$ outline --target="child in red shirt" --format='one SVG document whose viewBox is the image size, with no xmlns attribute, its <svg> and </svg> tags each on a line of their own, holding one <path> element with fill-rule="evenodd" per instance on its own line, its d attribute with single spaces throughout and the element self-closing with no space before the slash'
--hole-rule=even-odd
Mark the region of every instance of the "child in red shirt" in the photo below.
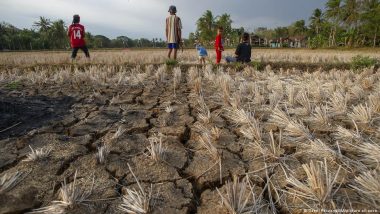
<svg viewBox="0 0 380 214">
<path fill-rule="evenodd" d="M 81 49 L 85 54 L 88 59 L 90 57 L 89 52 L 84 39 L 85 35 L 85 29 L 83 25 L 79 24 L 80 20 L 80 16 L 78 15 L 74 15 L 72 25 L 70 25 L 68 31 L 67 35 L 70 37 L 70 41 L 72 49 L 73 49 L 72 52 L 71 58 L 74 60 L 76 58 L 78 50 Z"/>
<path fill-rule="evenodd" d="M 216 58 L 216 64 L 220 64 L 222 56 L 222 51 L 223 53 L 224 49 L 222 42 L 222 39 L 223 27 L 218 27 L 217 34 L 215 42 Z"/>
</svg>

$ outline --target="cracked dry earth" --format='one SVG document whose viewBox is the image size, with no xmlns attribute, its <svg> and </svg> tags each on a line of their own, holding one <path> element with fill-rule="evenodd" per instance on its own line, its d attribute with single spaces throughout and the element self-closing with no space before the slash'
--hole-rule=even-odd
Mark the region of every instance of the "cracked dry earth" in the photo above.
<svg viewBox="0 0 380 214">
<path fill-rule="evenodd" d="M 67 213 L 120 213 L 118 207 L 126 187 L 136 187 L 136 181 L 128 168 L 129 164 L 142 186 L 153 186 L 154 206 L 151 213 L 224 213 L 219 206 L 219 197 L 214 188 L 222 186 L 218 168 L 197 143 L 198 134 L 193 125 L 198 123 L 196 107 L 197 102 L 191 94 L 191 86 L 187 83 L 186 72 L 182 72 L 182 78 L 174 93 L 171 74 L 154 77 L 154 68 L 149 65 L 146 78 L 132 86 L 123 84 L 115 84 L 111 81 L 99 80 L 99 85 L 83 77 L 70 80 L 70 76 L 82 72 L 77 70 L 73 74 L 64 69 L 50 72 L 61 76 L 60 80 L 51 76 L 51 81 L 28 83 L 22 82 L 18 89 L 1 88 L 0 113 L 0 158 L 0 173 L 24 172 L 26 176 L 12 190 L 0 195 L 0 213 L 24 213 L 48 205 L 58 198 L 58 193 L 63 181 L 73 182 L 75 172 L 79 173 L 77 178 L 86 186 L 88 179 L 94 178 L 94 187 L 88 202 L 67 211 Z M 230 130 L 224 129 L 218 144 L 223 152 L 223 169 L 221 174 L 223 182 L 230 179 L 233 174 L 244 174 L 248 167 L 240 155 L 241 147 L 236 143 L 240 138 Z M 147 157 L 148 137 L 161 132 L 166 150 L 164 161 L 156 162 Z M 47 147 L 52 148 L 50 156 L 45 160 L 30 162 L 23 161 L 30 151 L 29 145 L 35 149 Z M 221 106 L 206 101 L 210 106 L 216 125 L 220 128 L 227 127 L 228 123 L 219 115 Z M 96 160 L 97 147 L 106 144 L 110 145 L 110 151 L 104 164 L 99 164 Z M 164 111 L 168 105 L 172 107 L 172 112 Z"/>
<path fill-rule="evenodd" d="M 379 71 L 368 69 L 359 74 L 348 71 L 318 71 L 310 73 L 299 70 L 273 71 L 269 68 L 260 72 L 249 66 L 238 72 L 234 69 L 223 67 L 183 65 L 173 68 L 162 65 L 131 66 L 115 65 L 62 65 L 53 67 L 40 65 L 33 68 L 11 68 L 0 75 L 0 178 L 17 173 L 22 173 L 21 179 L 4 192 L 0 184 L 0 213 L 25 213 L 51 205 L 53 201 L 58 200 L 60 191 L 66 184 L 74 184 L 90 193 L 82 203 L 68 208 L 64 213 L 122 213 L 120 206 L 122 199 L 132 188 L 138 190 L 140 183 L 145 191 L 152 189 L 152 200 L 150 213 L 217 213 L 229 213 L 219 193 L 226 194 L 231 187 L 231 181 L 238 176 L 241 180 L 249 176 L 249 187 L 237 186 L 248 191 L 236 191 L 260 202 L 249 202 L 251 207 L 257 208 L 257 213 L 302 213 L 303 208 L 340 207 L 361 209 L 378 207 L 379 198 L 374 197 L 370 191 L 362 192 L 353 187 L 359 186 L 357 177 L 366 171 L 371 183 L 377 184 L 376 171 L 367 171 L 378 169 L 380 126 Z M 322 182 L 330 182 L 332 194 L 328 194 L 327 202 L 319 202 L 319 189 L 327 188 L 305 183 L 310 180 L 309 167 L 327 166 L 312 174 Z M 160 135 L 165 151 L 162 160 L 156 161 L 149 156 L 151 139 Z M 36 161 L 26 161 L 31 149 L 52 148 L 49 157 Z M 306 198 L 306 202 L 292 195 L 296 184 L 306 186 L 300 194 L 317 194 Z M 98 161 L 97 155 L 103 146 L 109 147 L 103 162 Z M 370 116 L 366 121 L 358 111 Z M 357 143 L 359 149 L 352 149 L 352 143 Z M 365 145 L 376 149 L 368 149 L 359 145 Z M 287 115 L 280 109 L 287 109 Z M 212 146 L 207 147 L 207 139 Z"/>
</svg>

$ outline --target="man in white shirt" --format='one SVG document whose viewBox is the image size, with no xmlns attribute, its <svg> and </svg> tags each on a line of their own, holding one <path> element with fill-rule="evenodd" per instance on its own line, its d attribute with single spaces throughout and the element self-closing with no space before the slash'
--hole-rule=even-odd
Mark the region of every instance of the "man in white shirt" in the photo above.
<svg viewBox="0 0 380 214">
<path fill-rule="evenodd" d="M 176 15 L 177 11 L 176 7 L 172 5 L 172 6 L 169 7 L 169 11 L 167 11 L 171 14 L 166 18 L 166 35 L 168 46 L 168 58 L 171 58 L 171 55 L 174 49 L 174 54 L 173 58 L 176 59 L 177 57 L 177 52 L 179 48 L 180 44 L 182 40 L 182 26 L 181 19 L 177 16 Z"/>
</svg>

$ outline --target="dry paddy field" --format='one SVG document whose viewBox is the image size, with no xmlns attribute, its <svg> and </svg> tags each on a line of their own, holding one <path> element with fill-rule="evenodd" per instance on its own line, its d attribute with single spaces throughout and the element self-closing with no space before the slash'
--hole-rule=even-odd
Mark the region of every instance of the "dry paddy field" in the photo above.
<svg viewBox="0 0 380 214">
<path fill-rule="evenodd" d="M 307 65 L 347 64 L 358 52 L 343 51 L 275 50 L 254 50 L 254 58 L 268 63 L 261 72 L 250 66 L 243 67 L 206 65 L 197 65 L 194 51 L 186 51 L 181 55 L 179 64 L 172 67 L 165 65 L 165 51 L 131 51 L 94 52 L 90 63 L 81 58 L 74 64 L 70 63 L 67 52 L 0 53 L 0 213 L 166 213 L 217 213 L 326 213 L 330 210 L 369 213 L 380 212 L 380 72 L 375 68 L 354 71 L 341 66 L 329 69 L 310 67 Z M 363 51 L 358 54 L 379 58 L 380 53 Z M 284 67 L 272 67 L 270 63 L 284 63 Z M 299 67 L 288 67 L 285 63 L 299 63 Z"/>
</svg>

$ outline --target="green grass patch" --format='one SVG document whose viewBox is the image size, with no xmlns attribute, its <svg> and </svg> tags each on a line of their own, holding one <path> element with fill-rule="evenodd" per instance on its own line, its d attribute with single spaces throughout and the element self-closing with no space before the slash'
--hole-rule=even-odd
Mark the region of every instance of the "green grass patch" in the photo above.
<svg viewBox="0 0 380 214">
<path fill-rule="evenodd" d="M 351 69 L 355 70 L 355 71 L 366 68 L 370 68 L 370 67 L 374 66 L 379 63 L 377 59 L 372 58 L 368 56 L 356 55 L 358 56 L 353 57 L 352 60 L 351 65 Z"/>
<path fill-rule="evenodd" d="M 165 64 L 168 66 L 174 66 L 178 65 L 178 61 L 173 59 L 169 59 L 165 61 Z"/>
<path fill-rule="evenodd" d="M 14 81 L 7 83 L 5 87 L 6 89 L 13 90 L 18 90 L 22 88 L 22 86 L 21 82 L 17 81 Z"/>
<path fill-rule="evenodd" d="M 259 71 L 259 70 L 263 70 L 264 68 L 264 66 L 262 62 L 260 61 L 252 61 L 251 64 L 255 69 Z"/>
</svg>

